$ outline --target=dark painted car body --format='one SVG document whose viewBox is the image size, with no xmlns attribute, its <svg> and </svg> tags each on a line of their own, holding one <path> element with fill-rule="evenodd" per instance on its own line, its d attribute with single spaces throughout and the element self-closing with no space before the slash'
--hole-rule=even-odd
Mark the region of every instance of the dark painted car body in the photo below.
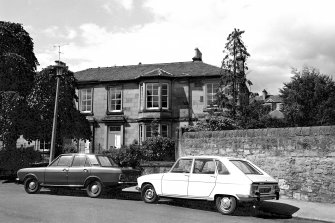
<svg viewBox="0 0 335 223">
<path fill-rule="evenodd" d="M 109 157 L 104 155 L 88 154 L 62 154 L 46 167 L 40 167 L 20 169 L 17 173 L 18 179 L 20 182 L 24 182 L 26 191 L 29 193 L 36 193 L 42 187 L 61 187 L 82 188 L 86 188 L 89 196 L 96 197 L 100 195 L 100 193 L 95 196 L 91 196 L 89 193 L 90 189 L 94 188 L 94 185 L 98 185 L 100 188 L 100 192 L 105 188 L 110 188 L 121 189 L 128 186 L 132 186 L 137 184 L 137 178 L 140 174 L 140 171 L 133 169 L 125 168 L 121 168 Z"/>
</svg>

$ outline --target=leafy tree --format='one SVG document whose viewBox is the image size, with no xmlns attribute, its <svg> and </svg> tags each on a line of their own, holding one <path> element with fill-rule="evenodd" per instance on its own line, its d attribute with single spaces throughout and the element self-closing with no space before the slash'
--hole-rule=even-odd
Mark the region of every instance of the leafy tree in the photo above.
<svg viewBox="0 0 335 223">
<path fill-rule="evenodd" d="M 78 98 L 75 92 L 76 81 L 73 73 L 66 67 L 63 71 L 60 77 L 60 82 L 58 104 L 57 137 L 58 149 L 55 154 L 56 155 L 62 152 L 60 148 L 59 148 L 64 138 L 77 139 L 90 139 L 91 135 L 91 132 L 89 123 L 85 116 L 78 111 L 75 106 L 75 102 Z M 37 74 L 35 79 L 34 86 L 28 97 L 28 106 L 37 113 L 36 114 L 39 118 L 38 124 L 34 132 L 32 130 L 27 137 L 30 138 L 36 138 L 50 142 L 51 136 L 53 119 L 56 87 L 56 66 L 49 66 Z"/>
<path fill-rule="evenodd" d="M 294 75 L 289 83 L 285 83 L 283 88 L 279 90 L 284 104 L 283 111 L 287 119 L 287 122 L 294 126 L 305 126 L 328 125 L 335 125 L 335 83 L 331 77 L 320 73 L 320 71 L 312 67 L 304 67 L 300 72 L 296 69 L 291 69 Z"/>
<path fill-rule="evenodd" d="M 175 153 L 175 142 L 171 139 L 166 137 L 156 136 L 154 137 L 147 138 L 144 142 L 143 140 L 141 147 L 143 152 L 143 159 L 149 161 L 174 161 Z"/>
<path fill-rule="evenodd" d="M 18 136 L 23 133 L 30 121 L 30 113 L 26 104 L 26 97 L 32 87 L 35 73 L 38 62 L 33 51 L 33 42 L 29 35 L 23 28 L 21 24 L 0 21 L 0 127 L 0 134 L 6 147 L 14 147 Z"/>
<path fill-rule="evenodd" d="M 238 29 L 234 29 L 233 33 L 230 33 L 227 39 L 228 42 L 225 45 L 225 51 L 224 49 L 225 56 L 222 62 L 222 67 L 221 71 L 224 71 L 221 78 L 221 85 L 217 95 L 217 102 L 220 107 L 224 107 L 231 110 L 235 113 L 237 105 L 244 105 L 248 104 L 249 100 L 249 92 L 245 83 L 252 84 L 249 80 L 246 79 L 246 75 L 245 71 L 248 70 L 246 60 L 250 55 L 247 50 L 247 49 L 242 40 L 242 34 L 245 32 Z M 223 89 L 228 89 L 229 97 L 225 94 Z"/>
</svg>

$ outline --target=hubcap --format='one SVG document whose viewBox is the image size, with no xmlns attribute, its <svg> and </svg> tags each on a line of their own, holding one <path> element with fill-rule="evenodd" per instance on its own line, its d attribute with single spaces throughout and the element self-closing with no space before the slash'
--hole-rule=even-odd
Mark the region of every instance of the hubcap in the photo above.
<svg viewBox="0 0 335 223">
<path fill-rule="evenodd" d="M 91 192 L 95 194 L 99 191 L 99 189 L 98 184 L 97 186 L 96 184 L 91 187 Z"/>
<path fill-rule="evenodd" d="M 231 201 L 230 198 L 226 197 L 225 197 L 221 199 L 221 202 L 220 206 L 224 209 L 229 209 L 231 205 Z"/>
<path fill-rule="evenodd" d="M 145 194 L 146 198 L 151 199 L 153 198 L 154 194 L 154 193 L 152 189 L 148 189 L 148 191 L 147 189 Z"/>
<path fill-rule="evenodd" d="M 33 181 L 29 183 L 29 188 L 30 190 L 34 190 L 36 187 L 36 183 Z"/>
</svg>

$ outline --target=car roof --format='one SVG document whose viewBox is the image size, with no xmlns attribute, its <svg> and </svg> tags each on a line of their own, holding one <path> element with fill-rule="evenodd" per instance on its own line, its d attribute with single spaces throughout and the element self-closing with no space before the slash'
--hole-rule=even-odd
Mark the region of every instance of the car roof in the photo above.
<svg viewBox="0 0 335 223">
<path fill-rule="evenodd" d="M 230 157 L 221 156 L 213 155 L 197 155 L 193 156 L 184 156 L 179 158 L 193 158 L 191 159 L 195 158 L 202 159 L 202 158 L 204 159 L 208 158 L 206 159 L 222 159 L 231 160 L 235 159 L 240 160 L 245 160 L 244 158 Z"/>
</svg>

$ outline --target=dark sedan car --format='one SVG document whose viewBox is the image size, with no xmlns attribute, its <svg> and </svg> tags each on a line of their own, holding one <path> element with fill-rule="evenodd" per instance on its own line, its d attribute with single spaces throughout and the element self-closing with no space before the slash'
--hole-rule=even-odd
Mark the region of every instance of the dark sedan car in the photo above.
<svg viewBox="0 0 335 223">
<path fill-rule="evenodd" d="M 18 180 L 24 183 L 24 187 L 27 193 L 37 193 L 43 187 L 48 187 L 52 188 L 59 187 L 65 187 L 86 189 L 88 196 L 92 197 L 96 197 L 100 196 L 103 190 L 107 188 L 121 189 L 128 186 L 137 185 L 137 178 L 140 174 L 140 171 L 132 169 L 121 168 L 109 157 L 104 155 L 88 154 L 63 154 L 56 158 L 51 164 L 46 167 L 27 168 L 21 169 L 17 172 Z"/>
</svg>

